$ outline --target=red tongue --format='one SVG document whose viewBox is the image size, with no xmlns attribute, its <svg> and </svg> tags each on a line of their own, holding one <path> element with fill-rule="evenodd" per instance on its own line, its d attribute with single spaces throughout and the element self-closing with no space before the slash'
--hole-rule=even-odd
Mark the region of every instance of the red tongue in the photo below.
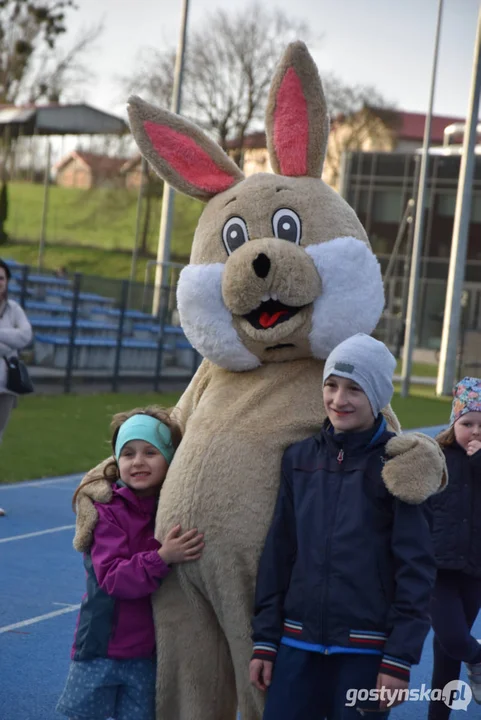
<svg viewBox="0 0 481 720">
<path fill-rule="evenodd" d="M 288 311 L 284 310 L 276 312 L 272 315 L 264 311 L 260 316 L 259 321 L 260 325 L 264 328 L 268 328 L 273 326 L 282 315 L 288 314 Z"/>
</svg>

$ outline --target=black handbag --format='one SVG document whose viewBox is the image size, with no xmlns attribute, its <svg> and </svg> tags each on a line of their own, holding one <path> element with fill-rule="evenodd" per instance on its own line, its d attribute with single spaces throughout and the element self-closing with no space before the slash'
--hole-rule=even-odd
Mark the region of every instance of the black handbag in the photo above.
<svg viewBox="0 0 481 720">
<path fill-rule="evenodd" d="M 10 358 L 4 357 L 7 367 L 6 389 L 16 394 L 21 395 L 34 392 L 34 387 L 30 378 L 26 365 L 17 356 L 11 356 Z"/>
</svg>

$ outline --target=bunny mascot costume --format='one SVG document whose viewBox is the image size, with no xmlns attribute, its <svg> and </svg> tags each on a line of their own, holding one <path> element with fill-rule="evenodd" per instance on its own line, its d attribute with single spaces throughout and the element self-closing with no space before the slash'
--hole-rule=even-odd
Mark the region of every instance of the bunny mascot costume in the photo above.
<svg viewBox="0 0 481 720">
<path fill-rule="evenodd" d="M 182 271 L 178 286 L 178 305 L 185 334 L 204 359 L 178 404 L 186 431 L 162 487 L 156 524 L 157 538 L 178 521 L 184 527 L 197 527 L 205 533 L 206 548 L 200 561 L 178 566 L 153 597 L 157 645 L 157 720 L 234 720 L 238 706 L 243 720 L 261 720 L 264 696 L 250 685 L 248 668 L 252 650 L 250 625 L 258 561 L 272 514 L 279 484 L 281 457 L 287 446 L 316 433 L 325 418 L 322 395 L 324 360 L 336 345 L 357 332 L 372 333 L 385 305 L 380 268 L 357 216 L 345 201 L 320 179 L 330 124 L 318 70 L 302 42 L 288 45 L 273 79 L 267 110 L 267 143 L 274 174 L 260 173 L 247 178 L 222 149 L 198 127 L 179 116 L 157 109 L 135 97 L 128 102 L 132 131 L 139 148 L 156 172 L 177 190 L 207 203 L 196 230 L 189 265 Z M 441 488 L 445 481 L 444 459 L 436 443 L 424 435 L 393 437 L 388 446 L 389 459 L 384 468 L 384 481 L 391 492 L 406 501 L 417 504 Z M 78 497 L 75 548 L 87 551 L 97 517 L 92 501 L 109 500 L 110 486 L 102 477 L 102 463 L 83 479 L 99 478 Z M 391 428 L 399 432 L 399 423 L 389 406 L 383 411 Z"/>
</svg>

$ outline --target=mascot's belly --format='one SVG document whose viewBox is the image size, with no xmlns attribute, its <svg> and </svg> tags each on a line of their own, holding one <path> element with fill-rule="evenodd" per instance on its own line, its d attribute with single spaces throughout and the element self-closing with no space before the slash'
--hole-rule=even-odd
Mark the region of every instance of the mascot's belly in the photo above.
<svg viewBox="0 0 481 720">
<path fill-rule="evenodd" d="M 280 478 L 281 456 L 288 445 L 316 433 L 325 416 L 322 400 L 322 362 L 310 360 L 265 366 L 249 373 L 231 373 L 215 368 L 208 386 L 189 418 L 183 442 L 177 452 L 161 492 L 158 519 L 158 533 L 161 537 L 175 523 L 180 522 L 183 528 L 197 527 L 206 533 L 206 556 L 210 542 L 224 543 L 243 551 L 258 551 L 263 541 L 271 518 Z"/>
</svg>

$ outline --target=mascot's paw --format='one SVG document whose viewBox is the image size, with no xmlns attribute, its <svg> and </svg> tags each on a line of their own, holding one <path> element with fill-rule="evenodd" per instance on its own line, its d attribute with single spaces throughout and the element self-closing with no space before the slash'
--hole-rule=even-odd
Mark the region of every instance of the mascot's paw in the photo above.
<svg viewBox="0 0 481 720">
<path fill-rule="evenodd" d="M 104 474 L 104 468 L 108 460 L 93 468 L 82 480 L 76 504 L 76 530 L 73 542 L 74 548 L 80 552 L 87 552 L 92 544 L 93 532 L 98 519 L 98 514 L 93 502 L 108 503 L 112 497 L 112 491 L 111 482 L 105 479 Z"/>
<path fill-rule="evenodd" d="M 408 433 L 391 438 L 386 446 L 386 454 L 390 457 L 384 466 L 382 474 L 385 485 L 392 494 L 405 502 L 412 504 L 419 504 L 435 493 L 444 488 L 447 483 L 447 470 L 444 456 L 439 446 L 435 440 L 421 433 Z"/>
</svg>

